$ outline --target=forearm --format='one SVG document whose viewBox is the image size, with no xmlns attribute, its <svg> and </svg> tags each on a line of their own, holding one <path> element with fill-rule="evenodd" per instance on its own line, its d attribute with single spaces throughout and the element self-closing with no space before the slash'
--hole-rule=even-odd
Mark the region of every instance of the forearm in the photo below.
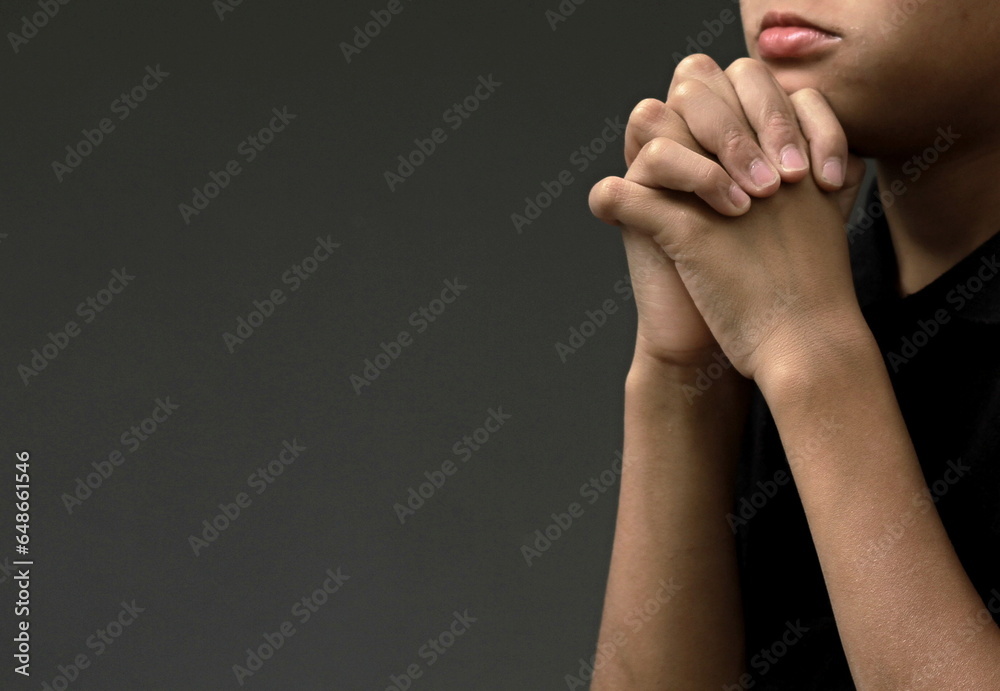
<svg viewBox="0 0 1000 691">
<path fill-rule="evenodd" d="M 868 329 L 862 327 L 847 338 L 836 337 L 800 360 L 782 366 L 783 372 L 757 380 L 774 416 L 808 520 L 826 580 L 840 634 L 855 681 L 861 689 L 999 689 L 1000 635 L 957 557 L 933 503 L 878 348 Z M 840 430 L 837 435 L 823 434 L 832 424 Z"/>
<path fill-rule="evenodd" d="M 697 368 L 674 367 L 637 357 L 626 381 L 623 463 L 619 508 L 608 584 L 598 643 L 599 655 L 592 690 L 719 687 L 742 672 L 742 617 L 733 533 L 725 518 L 731 511 L 735 468 L 749 393 L 748 382 L 731 369 L 699 395 L 695 397 Z"/>
</svg>

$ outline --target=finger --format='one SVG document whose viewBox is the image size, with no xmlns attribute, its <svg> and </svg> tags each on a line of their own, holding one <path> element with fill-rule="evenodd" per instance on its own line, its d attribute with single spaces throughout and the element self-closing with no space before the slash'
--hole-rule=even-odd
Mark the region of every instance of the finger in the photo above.
<svg viewBox="0 0 1000 691">
<path fill-rule="evenodd" d="M 633 110 L 626 129 L 625 146 L 625 157 L 627 166 L 631 166 L 642 147 L 656 137 L 668 137 L 676 139 L 698 153 L 706 153 L 691 136 L 685 123 L 670 109 L 665 107 L 665 102 L 650 98 L 642 101 Z M 701 81 L 724 100 L 738 117 L 747 125 L 740 102 L 731 82 L 717 63 L 707 55 L 698 53 L 687 56 L 679 62 L 674 72 L 668 94 L 668 101 L 675 92 L 677 85 L 689 79 Z"/>
<path fill-rule="evenodd" d="M 718 64 L 708 55 L 696 53 L 688 56 L 680 62 L 674 72 L 668 94 L 667 103 L 674 96 L 677 86 L 683 82 L 690 79 L 701 81 L 726 102 L 736 115 L 743 120 L 744 124 L 749 125 L 746 120 L 740 100 L 729 78 Z"/>
<path fill-rule="evenodd" d="M 632 112 L 626 131 L 625 156 L 627 165 L 631 166 L 642 147 L 657 137 L 667 137 L 675 139 L 697 153 L 707 153 L 691 136 L 686 124 L 672 109 L 664 107 L 666 102 L 650 98 L 639 103 Z M 675 69 L 668 94 L 668 100 L 674 93 L 678 84 L 688 79 L 700 80 L 730 105 L 737 117 L 744 118 L 738 97 L 729 80 L 715 61 L 705 54 L 693 54 L 683 59 Z"/>
<path fill-rule="evenodd" d="M 591 189 L 588 196 L 588 204 L 592 215 L 603 222 L 615 226 L 625 226 L 614 214 L 614 208 L 617 204 L 616 196 L 624 186 L 619 183 L 625 182 L 623 178 L 612 176 L 598 181 Z"/>
<path fill-rule="evenodd" d="M 645 283 L 673 268 L 673 262 L 655 242 L 651 237 L 641 231 L 630 229 L 624 225 L 620 226 L 630 274 L 633 284 L 640 282 Z"/>
<path fill-rule="evenodd" d="M 652 236 L 663 249 L 673 258 L 672 251 L 688 242 L 692 233 L 705 226 L 709 219 L 708 214 L 714 214 L 700 202 L 694 202 L 690 195 L 661 189 L 652 189 L 638 183 L 618 177 L 607 177 L 598 182 L 591 190 L 588 201 L 593 215 L 604 222 L 617 226 L 625 226 Z"/>
<path fill-rule="evenodd" d="M 630 115 L 625 134 L 625 153 L 626 165 L 630 167 L 643 147 L 654 138 L 663 137 L 675 139 L 696 152 L 705 152 L 694 139 L 682 118 L 662 101 L 650 98 L 642 101 L 635 107 Z"/>
<path fill-rule="evenodd" d="M 715 344 L 706 325 L 700 335 L 697 329 L 691 330 L 688 325 L 705 323 L 681 278 L 673 261 L 651 236 L 623 225 L 621 231 L 632 286 L 641 305 L 638 311 L 639 330 L 636 338 L 652 338 L 654 343 L 666 338 L 671 343 L 684 345 L 678 350 L 688 352 L 688 345 L 692 351 Z M 660 296 L 670 296 L 668 309 L 665 313 L 655 309 L 645 309 L 642 305 L 655 306 Z"/>
<path fill-rule="evenodd" d="M 624 178 L 651 188 L 660 188 L 696 194 L 718 212 L 730 216 L 742 215 L 750 208 L 751 199 L 747 194 L 718 163 L 692 151 L 673 139 L 660 137 L 646 144 L 640 152 Z"/>
<path fill-rule="evenodd" d="M 844 185 L 847 171 L 848 151 L 847 139 L 841 124 L 827 101 L 819 91 L 811 88 L 806 88 L 793 93 L 790 97 L 809 147 L 810 157 L 813 162 L 813 175 L 819 188 L 829 191 L 838 190 Z"/>
<path fill-rule="evenodd" d="M 798 182 L 807 176 L 809 167 L 806 142 L 801 131 L 795 108 L 785 92 L 768 68 L 759 61 L 743 57 L 731 64 L 726 71 L 740 99 L 745 115 L 769 161 L 781 172 L 782 179 L 787 182 Z"/>
<path fill-rule="evenodd" d="M 708 151 L 716 156 L 725 169 L 740 185 L 746 192 L 760 196 L 768 196 L 778 189 L 781 179 L 777 171 L 759 145 L 755 134 L 723 99 L 702 82 L 695 80 L 688 80 L 677 85 L 668 107 L 674 109 L 684 120 L 696 141 Z"/>
</svg>

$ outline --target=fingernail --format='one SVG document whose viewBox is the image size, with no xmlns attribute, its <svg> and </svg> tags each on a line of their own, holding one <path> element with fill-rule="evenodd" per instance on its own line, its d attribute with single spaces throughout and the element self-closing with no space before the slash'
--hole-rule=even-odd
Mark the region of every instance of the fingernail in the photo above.
<svg viewBox="0 0 1000 691">
<path fill-rule="evenodd" d="M 822 173 L 822 179 L 831 185 L 840 186 L 844 184 L 844 173 L 843 166 L 840 160 L 832 157 L 825 162 Z"/>
<path fill-rule="evenodd" d="M 780 157 L 781 165 L 787 171 L 797 171 L 804 170 L 808 165 L 802 152 L 796 145 L 788 145 L 782 151 Z"/>
<path fill-rule="evenodd" d="M 761 188 L 769 186 L 778 179 L 777 173 L 762 159 L 755 159 L 750 167 L 750 177 L 756 186 Z"/>
<path fill-rule="evenodd" d="M 733 183 L 729 189 L 729 198 L 737 209 L 743 209 L 749 204 L 751 200 L 748 194 L 737 184 Z"/>
</svg>

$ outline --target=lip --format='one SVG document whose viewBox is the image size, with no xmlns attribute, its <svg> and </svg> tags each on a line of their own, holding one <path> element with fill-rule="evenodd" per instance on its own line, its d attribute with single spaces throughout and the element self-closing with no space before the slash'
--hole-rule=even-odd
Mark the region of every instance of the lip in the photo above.
<svg viewBox="0 0 1000 691">
<path fill-rule="evenodd" d="M 843 38 L 829 29 L 820 26 L 811 21 L 793 13 L 770 11 L 763 17 L 757 41 L 758 49 L 762 59 L 769 60 L 803 58 L 817 55 L 829 49 Z"/>
</svg>

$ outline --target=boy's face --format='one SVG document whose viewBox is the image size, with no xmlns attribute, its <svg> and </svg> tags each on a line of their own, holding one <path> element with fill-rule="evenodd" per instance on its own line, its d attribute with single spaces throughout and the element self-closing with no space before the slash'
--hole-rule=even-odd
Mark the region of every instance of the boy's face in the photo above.
<svg viewBox="0 0 1000 691">
<path fill-rule="evenodd" d="M 881 156 L 904 153 L 933 139 L 936 128 L 952 126 L 959 135 L 995 132 L 1000 106 L 1000 4 L 994 0 L 740 0 L 746 42 L 751 57 L 765 61 L 788 93 L 809 86 L 823 92 L 844 126 L 852 147 L 864 155 Z M 809 24 L 825 31 L 811 34 Z M 793 28 L 805 23 L 805 31 Z"/>
</svg>

